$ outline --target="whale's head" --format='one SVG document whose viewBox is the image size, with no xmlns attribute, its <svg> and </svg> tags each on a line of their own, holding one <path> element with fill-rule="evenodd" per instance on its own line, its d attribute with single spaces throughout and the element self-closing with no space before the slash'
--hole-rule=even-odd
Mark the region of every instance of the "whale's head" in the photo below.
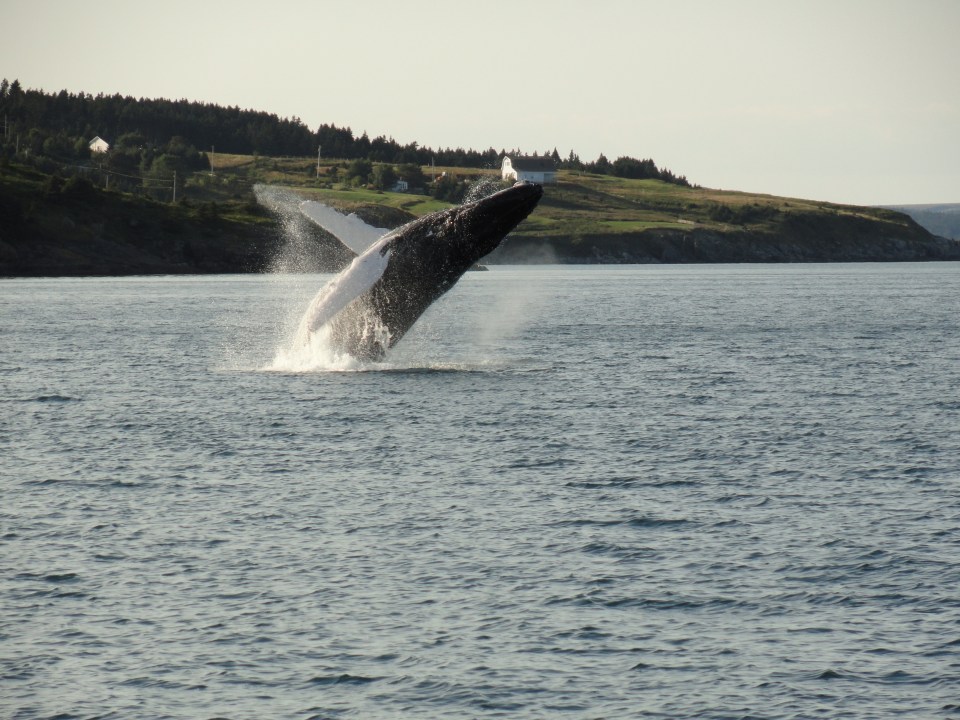
<svg viewBox="0 0 960 720">
<path fill-rule="evenodd" d="M 381 242 L 379 253 L 393 252 L 387 273 L 405 277 L 403 285 L 409 288 L 412 284 L 433 288 L 435 297 L 444 292 L 468 269 L 496 248 L 509 232 L 530 214 L 543 195 L 542 186 L 533 183 L 522 182 L 476 201 L 425 216 L 394 231 Z"/>
<path fill-rule="evenodd" d="M 462 241 L 467 242 L 480 254 L 474 259 L 477 260 L 495 249 L 506 236 L 511 231 L 532 212 L 542 197 L 543 190 L 541 185 L 528 182 L 519 182 L 511 187 L 500 191 L 474 202 L 465 204 L 456 209 L 457 234 Z"/>
</svg>

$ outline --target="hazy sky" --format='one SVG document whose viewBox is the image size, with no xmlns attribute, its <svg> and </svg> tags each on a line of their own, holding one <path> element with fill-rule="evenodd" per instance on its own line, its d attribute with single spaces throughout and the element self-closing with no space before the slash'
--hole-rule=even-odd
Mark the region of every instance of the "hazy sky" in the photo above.
<svg viewBox="0 0 960 720">
<path fill-rule="evenodd" d="M 429 147 L 576 151 L 583 160 L 624 155 L 647 158 L 703 186 L 862 204 L 960 202 L 960 0 L 586 0 L 486 0 L 479 2 L 408 0 L 138 1 L 0 0 L 0 75 L 27 88 L 197 100 L 299 117 L 312 129 L 326 122 Z"/>
</svg>

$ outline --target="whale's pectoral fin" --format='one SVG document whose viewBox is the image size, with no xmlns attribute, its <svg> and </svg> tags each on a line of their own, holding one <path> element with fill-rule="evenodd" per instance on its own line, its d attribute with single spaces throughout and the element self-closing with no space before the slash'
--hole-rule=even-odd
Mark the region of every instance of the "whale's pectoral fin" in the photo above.
<svg viewBox="0 0 960 720">
<path fill-rule="evenodd" d="M 356 299 L 369 290 L 381 278 L 389 263 L 391 252 L 385 245 L 380 251 L 374 250 L 364 254 L 354 260 L 351 265 L 334 278 L 317 294 L 303 320 L 305 329 L 309 332 L 314 332 L 323 326 Z"/>
<path fill-rule="evenodd" d="M 361 254 L 390 230 L 373 227 L 365 222 L 355 214 L 345 215 L 328 206 L 313 200 L 301 202 L 299 209 L 303 214 L 333 236 L 357 255 Z"/>
</svg>

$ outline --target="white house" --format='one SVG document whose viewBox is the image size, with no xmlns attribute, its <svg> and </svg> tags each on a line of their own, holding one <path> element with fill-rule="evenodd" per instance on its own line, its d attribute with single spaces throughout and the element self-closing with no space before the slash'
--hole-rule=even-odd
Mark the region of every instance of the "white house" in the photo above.
<svg viewBox="0 0 960 720">
<path fill-rule="evenodd" d="M 553 160 L 548 157 L 528 156 L 512 158 L 508 156 L 504 156 L 502 163 L 501 175 L 504 180 L 513 179 L 517 181 L 528 181 L 541 184 L 556 183 L 556 166 Z"/>
<path fill-rule="evenodd" d="M 89 142 L 89 148 L 92 153 L 104 153 L 108 151 L 110 147 L 109 143 L 97 136 Z"/>
</svg>

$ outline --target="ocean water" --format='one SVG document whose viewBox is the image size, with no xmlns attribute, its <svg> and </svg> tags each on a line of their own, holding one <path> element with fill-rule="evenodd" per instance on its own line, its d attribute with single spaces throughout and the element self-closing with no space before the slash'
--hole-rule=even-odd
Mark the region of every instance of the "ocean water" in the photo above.
<svg viewBox="0 0 960 720">
<path fill-rule="evenodd" d="M 503 267 L 468 275 L 425 316 L 382 365 L 285 351 L 289 336 L 323 275 L 1 280 L 0 296 L 0 718 L 934 718 L 960 715 L 960 263 L 886 265 Z"/>
</svg>

